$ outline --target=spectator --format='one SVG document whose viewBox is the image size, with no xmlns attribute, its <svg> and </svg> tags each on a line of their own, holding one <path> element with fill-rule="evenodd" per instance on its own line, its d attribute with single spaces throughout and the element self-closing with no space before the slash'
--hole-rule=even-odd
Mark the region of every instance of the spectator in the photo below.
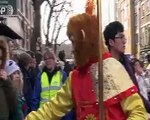
<svg viewBox="0 0 150 120">
<path fill-rule="evenodd" d="M 113 57 L 121 63 L 124 67 L 128 73 L 131 79 L 136 86 L 138 89 L 139 87 L 134 73 L 134 69 L 132 64 L 131 63 L 131 62 L 124 53 L 125 53 L 125 48 L 127 40 L 125 36 L 124 30 L 124 26 L 119 21 L 115 21 L 110 23 L 105 27 L 104 33 L 105 43 L 107 45 L 108 49 L 112 56 Z M 146 109 L 149 114 L 150 112 L 150 104 L 148 100 L 144 98 L 142 94 L 139 93 L 141 96 L 144 103 Z"/>
<path fill-rule="evenodd" d="M 145 99 L 150 100 L 148 98 L 148 94 L 150 91 L 150 76 L 149 76 L 147 71 L 145 69 L 144 71 L 144 66 L 143 62 L 137 59 L 134 59 L 133 65 L 134 65 L 135 74 L 137 81 L 137 82 L 139 86 L 140 92 L 143 96 Z"/>
<path fill-rule="evenodd" d="M 37 63 L 37 62 L 34 52 L 30 51 L 26 52 L 31 56 L 30 67 L 29 68 L 29 72 L 31 80 L 32 89 L 34 89 L 34 85 L 35 85 L 36 78 L 40 71 L 38 66 Z"/>
<path fill-rule="evenodd" d="M 42 60 L 42 53 L 38 51 L 35 53 L 36 62 L 37 60 L 37 65 L 39 65 Z"/>
<path fill-rule="evenodd" d="M 15 113 L 15 112 L 17 108 L 17 102 L 15 89 L 13 88 L 12 84 L 7 77 L 7 75 L 5 71 L 1 69 L 0 72 L 0 97 L 1 95 L 0 102 L 0 120 L 16 120 L 16 116 L 17 117 Z"/>
<path fill-rule="evenodd" d="M 45 67 L 44 67 L 42 72 L 38 75 L 35 86 L 33 97 L 32 110 L 37 110 L 38 108 L 43 106 L 43 104 L 47 102 L 53 98 L 56 94 L 59 89 L 60 91 L 60 89 L 62 85 L 65 81 L 67 79 L 67 75 L 66 74 L 63 70 L 58 67 L 57 66 L 57 61 L 56 56 L 52 50 L 46 49 L 44 53 L 43 58 L 45 63 Z M 72 113 L 69 113 L 61 119 L 65 120 L 71 120 L 72 116 Z"/>
<path fill-rule="evenodd" d="M 23 75 L 23 84 L 24 82 L 23 87 L 23 93 L 27 104 L 28 110 L 28 112 L 27 113 L 31 111 L 32 97 L 33 93 L 32 82 L 31 84 L 32 79 L 30 75 L 30 70 L 29 72 L 30 66 L 31 60 L 32 60 L 31 56 L 27 53 L 24 53 L 20 54 L 18 62 L 18 64 L 20 68 Z"/>
<path fill-rule="evenodd" d="M 16 98 L 16 94 L 14 89 L 9 79 L 8 79 L 6 71 L 4 69 L 5 64 L 8 54 L 7 56 L 8 52 L 6 40 L 3 36 L 0 36 L 0 120 L 15 120 L 16 115 L 15 117 L 14 111 L 16 111 L 17 102 Z"/>
<path fill-rule="evenodd" d="M 44 53 L 43 58 L 44 58 L 45 66 L 42 71 L 38 76 L 36 81 L 34 90 L 33 99 L 32 110 L 35 110 L 42 106 L 43 104 L 54 96 L 61 87 L 62 83 L 66 80 L 66 73 L 56 66 L 56 58 L 55 54 L 51 51 L 50 50 L 46 50 Z M 57 86 L 57 87 L 56 91 L 55 89 L 50 89 L 51 87 L 54 88 L 51 86 Z M 44 92 L 44 88 L 50 88 L 45 91 Z M 49 94 L 46 94 L 46 92 L 49 92 Z M 53 84 L 56 83 L 55 85 Z"/>
<path fill-rule="evenodd" d="M 150 54 L 148 54 L 147 57 L 148 64 L 146 68 L 146 69 L 150 71 Z"/>
<path fill-rule="evenodd" d="M 9 78 L 10 78 L 11 82 L 13 86 L 16 90 L 17 102 L 17 109 L 14 113 L 16 117 L 15 120 L 23 120 L 24 116 L 25 118 L 26 112 L 27 112 L 25 107 L 26 107 L 25 99 L 23 95 L 22 88 L 23 90 L 23 84 L 22 75 L 19 67 L 16 63 L 15 61 L 11 60 L 7 60 L 6 63 L 5 69 Z"/>
<path fill-rule="evenodd" d="M 69 74 L 72 69 L 72 68 L 68 61 L 67 62 L 65 56 L 66 58 L 65 53 L 65 51 L 63 50 L 59 52 L 58 56 L 60 60 L 61 67 L 64 68 L 64 70 L 67 74 L 68 77 Z M 65 67 L 63 67 L 63 66 L 64 66 Z"/>
</svg>

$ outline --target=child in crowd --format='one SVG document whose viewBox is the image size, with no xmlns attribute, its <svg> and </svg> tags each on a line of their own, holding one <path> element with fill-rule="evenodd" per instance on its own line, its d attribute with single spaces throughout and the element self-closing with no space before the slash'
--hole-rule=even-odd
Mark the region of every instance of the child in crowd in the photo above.
<svg viewBox="0 0 150 120">
<path fill-rule="evenodd" d="M 25 117 L 26 113 L 26 108 L 25 99 L 24 99 L 22 90 L 23 86 L 22 74 L 19 67 L 16 63 L 15 61 L 11 60 L 7 60 L 6 63 L 5 69 L 8 75 L 8 76 L 10 79 L 13 85 L 16 90 L 16 95 L 18 104 L 17 105 L 16 115 L 18 116 L 17 120 L 21 120 Z"/>
</svg>

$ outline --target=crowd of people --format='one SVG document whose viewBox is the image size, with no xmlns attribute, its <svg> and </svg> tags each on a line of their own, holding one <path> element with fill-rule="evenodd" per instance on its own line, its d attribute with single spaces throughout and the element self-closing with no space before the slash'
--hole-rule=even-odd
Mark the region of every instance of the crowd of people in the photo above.
<svg viewBox="0 0 150 120">
<path fill-rule="evenodd" d="M 1 95 L 0 104 L 0 120 L 61 120 L 100 120 L 99 101 L 99 84 L 98 74 L 99 56 L 99 50 L 103 51 L 103 80 L 104 84 L 103 95 L 104 114 L 105 120 L 147 120 L 150 112 L 150 69 L 149 64 L 145 67 L 142 61 L 136 58 L 129 59 L 125 54 L 125 48 L 127 40 L 124 33 L 124 26 L 118 21 L 110 22 L 105 28 L 103 32 L 106 47 L 100 48 L 99 47 L 98 21 L 96 16 L 87 13 L 83 13 L 71 17 L 67 25 L 67 35 L 72 44 L 74 57 L 75 61 L 75 65 L 71 65 L 66 60 L 64 51 L 59 51 L 58 57 L 51 49 L 47 48 L 42 53 L 29 51 L 24 52 L 16 56 L 10 56 L 7 41 L 5 37 L 0 36 L 0 97 Z M 149 63 L 150 59 L 148 59 Z"/>
<path fill-rule="evenodd" d="M 105 50 L 105 47 L 100 49 L 98 43 L 98 35 L 97 20 L 94 15 L 84 14 L 79 14 L 70 18 L 67 28 L 67 33 L 68 37 L 72 43 L 74 57 L 75 57 L 76 68 L 70 73 L 68 79 L 62 87 L 52 99 L 47 102 L 39 109 L 28 114 L 26 120 L 36 120 L 41 119 L 50 120 L 54 120 L 60 119 L 70 111 L 72 111 L 75 115 L 74 119 L 69 120 L 90 120 L 99 120 L 99 100 L 98 77 L 98 73 L 99 49 L 103 51 L 103 67 L 104 89 L 104 114 L 105 120 L 126 120 L 124 119 L 133 120 L 148 120 L 148 113 L 150 113 L 150 102 L 148 97 L 149 89 L 149 83 L 150 79 L 149 76 L 149 72 L 145 69 L 143 67 L 140 60 L 136 59 L 129 60 L 125 54 L 125 45 L 127 41 L 125 37 L 123 25 L 117 21 L 112 22 L 105 27 L 104 34 L 105 43 L 108 49 L 109 50 Z"/>
<path fill-rule="evenodd" d="M 63 85 L 67 78 L 67 73 L 69 73 L 69 69 L 71 72 L 71 66 L 66 66 L 65 63 L 63 68 L 62 68 L 59 63 L 60 60 L 52 50 L 53 49 L 46 48 L 43 54 L 39 52 L 35 53 L 31 51 L 25 51 L 22 53 L 16 55 L 8 54 L 12 51 L 9 50 L 8 43 L 6 37 L 0 36 L 0 53 L 1 57 L 0 62 L 1 69 L 0 70 L 0 94 L 1 98 L 0 103 L 1 106 L 0 111 L 0 120 L 24 120 L 28 113 L 39 108 L 43 106 L 43 104 L 53 97 L 61 87 Z M 62 116 L 62 120 L 71 119 L 72 115 L 72 111 L 67 115 L 63 117 Z M 65 54 L 63 54 L 64 63 L 66 62 L 65 59 Z"/>
</svg>

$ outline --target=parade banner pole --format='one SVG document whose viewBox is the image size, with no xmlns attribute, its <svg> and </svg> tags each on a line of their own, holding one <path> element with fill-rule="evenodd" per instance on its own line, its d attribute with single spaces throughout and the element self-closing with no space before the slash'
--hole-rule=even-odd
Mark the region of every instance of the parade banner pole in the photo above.
<svg viewBox="0 0 150 120">
<path fill-rule="evenodd" d="M 100 120 L 104 120 L 104 113 L 103 98 L 103 60 L 102 56 L 103 52 L 103 46 L 102 31 L 102 15 L 101 0 L 97 0 L 97 14 L 98 22 L 99 28 L 98 26 L 99 30 L 99 63 L 98 67 L 99 65 L 98 72 L 98 77 L 99 81 L 98 83 L 99 97 L 99 106 Z"/>
<path fill-rule="evenodd" d="M 103 60 L 102 56 L 103 52 L 104 45 L 103 47 L 102 32 L 102 20 L 101 5 L 101 0 L 96 0 L 96 3 L 95 0 L 87 0 L 86 5 L 86 13 L 91 14 L 93 14 L 93 9 L 95 8 L 95 4 L 97 4 L 97 13 L 98 25 L 99 41 L 99 49 L 98 53 L 99 51 L 99 55 L 98 70 L 98 97 L 99 107 L 99 111 L 100 115 L 99 116 L 100 120 L 104 120 L 104 114 L 103 99 Z"/>
</svg>

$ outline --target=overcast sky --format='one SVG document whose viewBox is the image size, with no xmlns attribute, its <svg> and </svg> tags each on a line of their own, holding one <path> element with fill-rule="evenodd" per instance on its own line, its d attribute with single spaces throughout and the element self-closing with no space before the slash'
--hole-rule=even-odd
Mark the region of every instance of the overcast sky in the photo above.
<svg viewBox="0 0 150 120">
<path fill-rule="evenodd" d="M 102 0 L 102 17 L 103 21 L 102 19 L 103 30 L 106 24 L 107 25 L 109 22 L 114 21 L 115 18 L 113 17 L 115 16 L 114 13 L 114 1 L 116 0 Z M 73 0 L 73 5 L 72 3 L 73 7 L 74 13 L 72 13 L 68 18 L 69 20 L 69 17 L 75 14 L 79 13 L 83 13 L 85 10 L 85 8 L 86 0 Z M 61 38 L 60 36 L 61 39 L 57 40 L 60 42 L 58 43 L 62 42 L 62 40 L 61 42 L 62 38 L 67 39 L 66 33 L 66 29 L 64 29 L 60 34 Z M 43 13 L 44 9 L 43 5 L 41 8 L 41 12 L 43 16 L 44 15 L 47 13 Z M 68 41 L 66 42 L 64 43 L 71 43 Z M 42 39 L 44 39 L 43 37 Z"/>
<path fill-rule="evenodd" d="M 72 3 L 74 4 L 72 4 L 74 13 L 71 14 L 68 18 L 69 21 L 69 17 L 75 14 L 79 13 L 83 13 L 85 9 L 85 6 L 86 0 L 73 0 L 73 2 Z M 58 40 L 59 43 L 63 41 L 61 41 L 63 37 L 64 41 L 66 39 L 68 39 L 66 35 L 66 29 L 62 30 L 62 31 L 59 36 L 62 36 L 59 38 L 62 38 Z M 48 13 L 44 13 L 44 3 L 41 8 L 41 15 L 47 16 L 49 15 L 45 15 L 49 13 L 47 12 Z M 44 37 L 44 36 L 41 32 L 42 35 L 43 43 L 45 43 L 44 40 L 45 42 Z M 66 42 L 64 43 L 71 43 L 68 41 Z M 43 23 L 44 22 L 40 23 L 43 24 Z M 66 22 L 68 22 L 67 20 Z M 46 24 L 45 25 L 46 27 Z"/>
<path fill-rule="evenodd" d="M 73 4 L 74 12 L 76 13 L 80 13 L 84 12 L 85 8 L 86 0 L 73 0 Z"/>
</svg>

